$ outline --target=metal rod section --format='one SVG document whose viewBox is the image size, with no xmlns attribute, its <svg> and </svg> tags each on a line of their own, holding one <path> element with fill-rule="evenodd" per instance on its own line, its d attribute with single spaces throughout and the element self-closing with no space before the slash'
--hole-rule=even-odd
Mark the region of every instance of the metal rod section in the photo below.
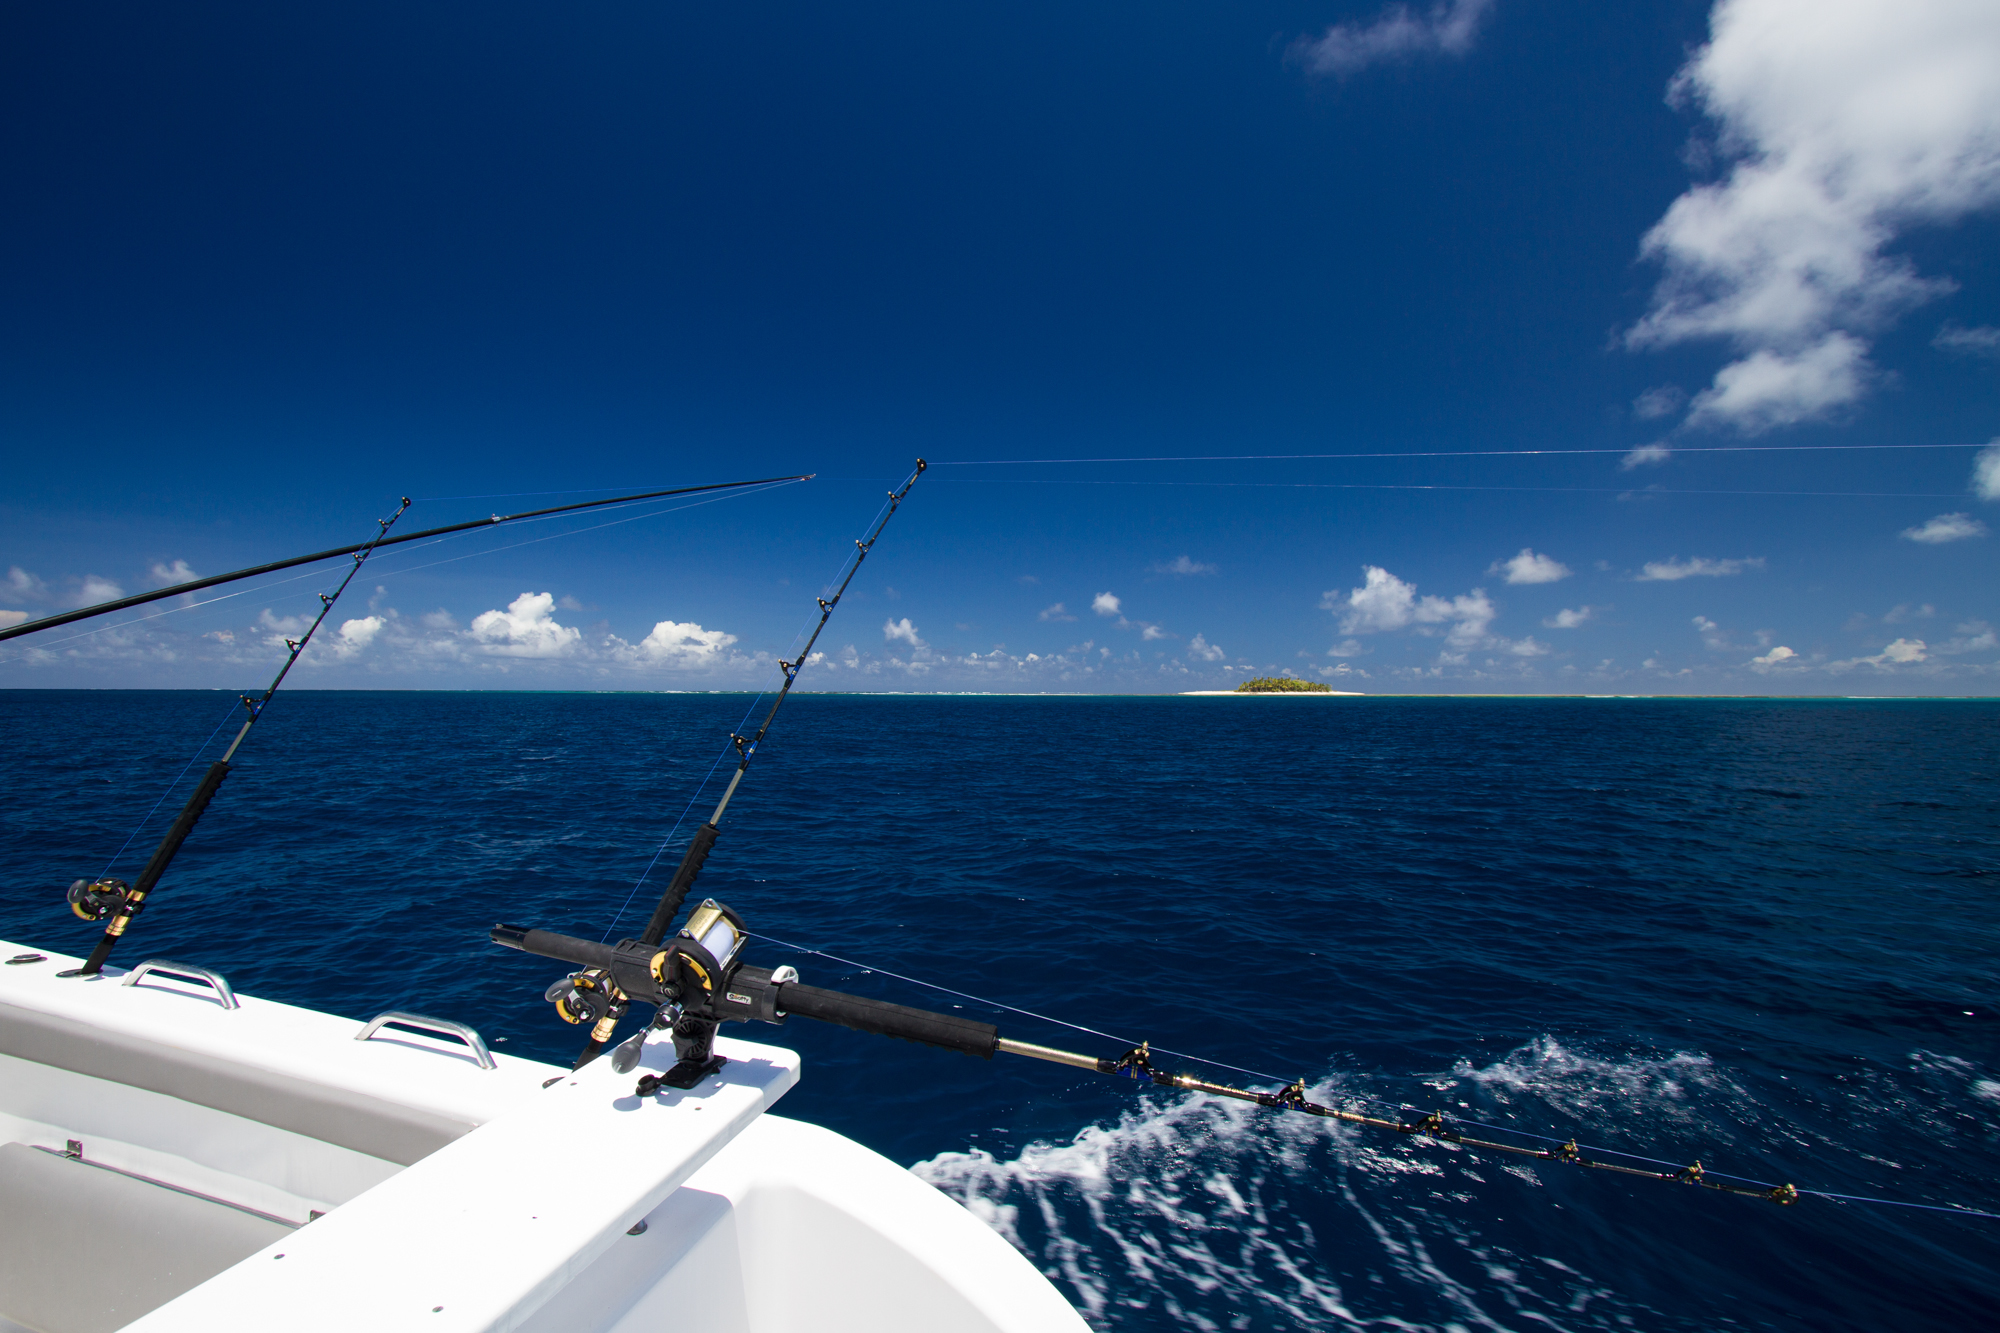
<svg viewBox="0 0 2000 1333">
<path fill-rule="evenodd" d="M 229 573 L 190 581 L 157 590 L 44 617 L 0 631 L 0 641 L 124 609 L 271 572 L 359 552 L 365 547 L 387 546 L 557 514 L 657 498 L 811 479 L 811 474 L 726 483 L 700 485 L 585 502 L 503 516 L 497 515 L 380 540 L 281 560 Z"/>
<path fill-rule="evenodd" d="M 1000 1037 L 996 1043 L 995 1052 L 1017 1055 L 1088 1070 L 1092 1072 L 1109 1072 L 1099 1067 L 1107 1062 L 1094 1057 Z"/>
<path fill-rule="evenodd" d="M 58 974 L 64 976 L 96 976 L 193 829 L 229 772 L 231 760 L 323 621 L 370 556 L 384 542 L 390 528 L 413 502 L 405 496 L 398 509 L 388 519 L 378 520 L 377 538 L 352 549 L 353 564 L 332 595 L 321 593 L 322 610 L 299 640 L 286 639 L 289 655 L 260 699 L 242 698 L 248 715 L 221 760 L 212 764 L 107 925 L 105 932 L 80 968 Z"/>
</svg>

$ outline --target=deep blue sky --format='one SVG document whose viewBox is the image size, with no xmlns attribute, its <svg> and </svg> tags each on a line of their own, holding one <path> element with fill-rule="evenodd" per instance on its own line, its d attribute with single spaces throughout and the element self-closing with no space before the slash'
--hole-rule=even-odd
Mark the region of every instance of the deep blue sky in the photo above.
<svg viewBox="0 0 2000 1333">
<path fill-rule="evenodd" d="M 1823 128 L 1814 87 L 1857 88 L 1856 59 L 1949 87 L 1924 61 L 2000 49 L 1994 26 L 1937 0 L 1938 24 L 1898 49 L 1830 0 L 1818 43 L 1777 41 L 1796 68 L 1669 104 L 1667 86 L 1710 37 L 1709 4 L 1458 0 L 1396 18 L 1375 4 L 591 7 L 407 4 L 14 7 L 0 32 L 0 443 L 1 608 L 34 614 L 83 600 L 88 577 L 136 591 L 177 560 L 204 574 L 362 536 L 405 493 L 417 527 L 563 498 L 442 499 L 817 471 L 815 483 L 393 577 L 395 570 L 505 543 L 495 536 L 383 561 L 340 608 L 301 684 L 705 687 L 761 681 L 886 489 L 919 453 L 935 462 L 821 644 L 858 662 L 805 678 L 818 688 L 1190 689 L 1279 669 L 1359 689 L 1994 693 L 1998 506 L 1973 492 L 1973 448 L 1689 454 L 1737 445 L 1983 445 L 2000 431 L 2000 230 L 1982 170 L 1997 91 L 1979 89 L 1908 137 L 1985 152 L 1829 213 L 1876 229 L 1870 272 L 1811 313 L 1633 344 L 1674 261 L 1641 241 L 1688 189 L 1781 157 L 1793 183 L 1841 179 L 1842 127 Z M 81 638 L 63 629 L 0 646 L 0 685 L 248 685 L 275 668 L 271 626 L 306 609 L 330 574 Z M 1726 366 L 1866 345 L 1864 371 L 1772 406 L 1695 398 Z M 977 459 L 1608 449 L 1591 455 L 972 467 Z M 1678 290 L 1759 292 L 1809 226 L 1781 215 L 1752 264 Z M 1502 563 L 1528 547 L 1571 571 L 1552 583 L 1509 583 Z M 1674 455 L 1624 469 L 1621 452 L 1660 440 Z M 1785 16 L 1788 0 L 1738 0 L 1750 17 Z"/>
</svg>

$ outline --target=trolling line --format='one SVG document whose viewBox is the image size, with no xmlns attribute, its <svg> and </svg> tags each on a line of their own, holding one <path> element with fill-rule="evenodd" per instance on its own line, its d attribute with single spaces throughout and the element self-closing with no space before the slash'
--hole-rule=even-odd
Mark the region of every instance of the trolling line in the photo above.
<svg viewBox="0 0 2000 1333">
<path fill-rule="evenodd" d="M 731 752 L 732 746 L 726 743 L 697 784 L 687 803 L 635 881 L 634 885 L 600 936 L 600 941 L 608 940 L 641 888 L 676 837 L 687 816 L 699 802 L 718 768 Z M 731 735 L 744 728 L 769 690 L 770 678 L 768 674 Z M 832 579 L 822 585 L 823 589 L 832 588 L 846 569 L 848 560 L 857 560 L 855 553 L 844 556 Z M 809 616 L 795 633 L 787 648 L 789 654 L 812 622 Z M 892 491 L 885 505 L 896 500 L 896 494 Z"/>
<path fill-rule="evenodd" d="M 1294 1106 L 1288 1094 L 1304 1095 L 1304 1079 L 1288 1082 L 1278 1076 L 1123 1038 L 1089 1027 L 746 929 L 745 936 L 976 1003 L 1127 1045 L 1126 1065 L 1107 1071 L 1101 1059 L 1088 1066 L 1098 1072 L 1130 1072 L 1136 1079 L 1142 1072 L 1154 1083 L 1257 1103 L 1264 1107 L 1286 1107 L 1375 1128 L 1392 1128 L 1403 1134 L 1418 1133 L 1433 1140 L 1682 1183 L 1699 1184 L 1721 1191 L 1783 1203 L 1805 1196 L 1998 1220 L 2000 1214 L 1957 1205 L 1936 1205 L 1800 1188 L 1706 1169 L 1698 1160 L 1691 1165 L 1556 1138 L 1527 1131 L 1427 1113 L 1413 1123 L 1404 1121 L 1399 1113 L 1417 1109 L 1406 1104 L 1393 1107 L 1400 1115 L 1395 1121 L 1305 1104 Z M 1164 1055 L 1248 1075 L 1282 1086 L 1279 1093 L 1261 1093 L 1160 1074 L 1145 1062 L 1151 1055 Z M 1454 1124 L 1559 1145 L 1551 1150 L 1539 1150 L 1465 1137 Z M 998 1049 L 1045 1059 L 1070 1053 L 1001 1040 Z M 1664 1172 L 1638 1170 L 1588 1158 L 1582 1154 L 1600 1154 L 1670 1168 Z M 1390 1108 L 1390 1104 L 1374 1098 L 1354 1098 L 1361 1104 Z M 1053 1061 L 1073 1066 L 1092 1057 L 1074 1057 Z M 1752 1188 L 1741 1189 L 1715 1181 L 1736 1181 Z"/>
<path fill-rule="evenodd" d="M 831 598 L 818 596 L 819 618 L 795 660 L 779 659 L 776 665 L 785 679 L 761 724 L 752 736 L 734 732 L 728 738 L 738 757 L 736 768 L 708 820 L 697 829 L 637 943 L 645 947 L 656 946 L 664 938 L 719 835 L 719 824 L 832 614 L 888 524 L 928 464 L 921 457 L 899 490 L 892 491 L 866 536 L 855 540 L 856 553 Z M 620 989 L 602 969 L 586 969 L 552 985 L 546 995 L 567 1022 L 590 1025 L 591 1034 L 572 1068 L 581 1068 L 602 1052 L 629 1006 L 629 993 Z M 675 1021 L 677 1049 L 684 1039 L 689 1050 L 681 1063 L 707 1068 L 720 1058 L 710 1054 L 715 1025 L 686 1018 Z M 663 1004 L 656 1012 L 655 1022 L 667 1015 Z"/>
<path fill-rule="evenodd" d="M 298 640 L 286 639 L 289 654 L 261 698 L 241 697 L 248 715 L 220 760 L 211 765 L 133 885 L 107 876 L 94 881 L 76 880 L 66 895 L 74 914 L 87 921 L 108 920 L 103 936 L 80 968 L 58 972 L 58 977 L 97 977 L 109 956 L 184 843 L 229 772 L 232 759 L 315 634 L 372 553 L 388 539 L 388 531 L 413 503 L 407 496 L 388 519 L 379 520 L 375 539 L 350 549 L 353 563 L 332 594 L 320 594 L 321 610 Z"/>
<path fill-rule="evenodd" d="M 169 783 L 125 841 L 107 861 L 100 873 L 100 879 L 108 875 L 112 867 L 138 837 L 147 824 L 186 774 L 195 764 L 234 714 L 236 705 L 233 701 L 225 710 L 221 718 L 208 736 L 197 748 L 183 767 Z"/>
<path fill-rule="evenodd" d="M 973 478 L 951 478 L 963 484 L 1018 485 L 1147 486 L 1194 488 L 1321 489 L 1615 494 L 1640 498 L 1659 495 L 1717 495 L 1775 497 L 1960 499 L 1963 493 L 1826 492 L 1684 489 L 1625 486 L 1621 487 L 1487 486 L 1455 484 L 1280 482 L 1236 482 L 1141 480 Z"/>
<path fill-rule="evenodd" d="M 29 621 L 0 632 L 0 641 L 88 618 L 262 574 L 372 549 L 377 545 L 393 545 L 573 511 L 678 495 L 768 485 L 780 482 L 808 480 L 812 474 L 737 482 L 710 484 L 559 506 L 511 515 L 496 515 L 399 536 L 315 553 L 194 580 Z M 403 509 L 414 502 L 405 497 Z"/>
<path fill-rule="evenodd" d="M 1405 458 L 1545 456 L 1630 454 L 1643 445 L 1611 448 L 1401 451 L 1346 453 L 1240 455 L 1200 455 L 976 460 L 940 460 L 936 466 L 1001 466 L 1037 464 L 1102 464 L 1146 462 L 1215 461 L 1284 461 Z M 1888 451 L 1942 449 L 1981 449 L 1989 446 L 1969 443 L 1938 443 L 1909 445 L 1857 444 L 1670 447 L 1671 454 L 1701 454 L 1762 452 Z"/>
</svg>

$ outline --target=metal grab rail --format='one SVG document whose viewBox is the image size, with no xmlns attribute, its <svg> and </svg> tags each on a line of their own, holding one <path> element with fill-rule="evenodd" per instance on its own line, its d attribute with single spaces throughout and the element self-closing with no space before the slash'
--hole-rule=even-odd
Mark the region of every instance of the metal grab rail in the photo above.
<svg viewBox="0 0 2000 1333">
<path fill-rule="evenodd" d="M 404 1011 L 387 1011 L 370 1020 L 353 1039 L 365 1042 L 373 1037 L 387 1024 L 395 1023 L 462 1039 L 471 1050 L 481 1068 L 488 1070 L 497 1069 L 497 1064 L 477 1031 L 467 1024 Z"/>
<path fill-rule="evenodd" d="M 229 983 L 221 973 L 209 968 L 162 958 L 153 958 L 141 962 L 127 975 L 121 985 L 134 986 L 149 972 L 159 972 L 207 982 L 215 992 L 214 997 L 224 1010 L 237 1010 L 240 1006 Z"/>
</svg>

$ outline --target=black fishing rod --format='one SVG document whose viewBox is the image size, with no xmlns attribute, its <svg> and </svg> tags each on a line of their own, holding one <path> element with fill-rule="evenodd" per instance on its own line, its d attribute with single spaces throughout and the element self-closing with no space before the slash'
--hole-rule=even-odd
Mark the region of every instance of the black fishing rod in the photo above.
<svg viewBox="0 0 2000 1333">
<path fill-rule="evenodd" d="M 372 553 L 390 540 L 387 532 L 413 502 L 405 496 L 395 514 L 378 522 L 377 538 L 348 550 L 354 562 L 332 595 L 321 593 L 322 610 L 298 640 L 285 639 L 289 655 L 261 697 L 241 697 L 248 715 L 222 758 L 211 765 L 133 884 L 113 878 L 75 881 L 66 894 L 74 914 L 87 921 L 109 920 L 102 937 L 81 967 L 58 973 L 61 977 L 96 976 L 193 829 L 229 772 L 231 760 L 317 631 Z"/>
<path fill-rule="evenodd" d="M 699 485 L 589 501 L 509 515 L 498 515 L 268 563 L 225 574 L 203 578 L 30 621 L 0 631 L 0 641 L 238 580 L 362 551 L 480 528 L 487 528 L 529 519 L 651 499 L 790 482 L 810 480 L 814 473 L 735 482 Z"/>
<path fill-rule="evenodd" d="M 756 1020 L 776 1024 L 795 1016 L 989 1059 L 996 1054 L 1009 1054 L 1180 1089 L 1473 1149 L 1681 1184 L 1788 1205 L 1798 1202 L 1802 1193 L 1789 1183 L 1755 1189 L 1712 1178 L 1698 1161 L 1675 1171 L 1650 1170 L 1591 1158 L 1572 1141 L 1545 1150 L 1468 1136 L 1437 1111 L 1412 1119 L 1394 1119 L 1307 1101 L 1302 1078 L 1274 1092 L 1251 1091 L 1158 1069 L 1147 1042 L 1110 1059 L 1003 1038 L 994 1024 L 804 985 L 793 968 L 765 969 L 738 960 L 749 934 L 741 917 L 724 905 L 707 899 L 691 915 L 688 925 L 669 945 L 630 939 L 611 945 L 504 923 L 490 930 L 493 943 L 575 965 L 603 978 L 604 989 L 678 1014 L 672 1026 L 677 1063 L 662 1075 L 642 1075 L 635 1090 L 642 1099 L 667 1088 L 692 1089 L 727 1062 L 711 1050 L 713 1032 L 720 1023 Z M 623 1073 L 637 1066 L 639 1051 L 629 1042 L 613 1063 Z"/>
<path fill-rule="evenodd" d="M 928 463 L 919 457 L 912 472 L 899 489 L 889 493 L 887 505 L 865 538 L 856 540 L 857 556 L 830 598 L 817 598 L 821 617 L 795 660 L 778 659 L 785 680 L 760 727 L 749 737 L 732 733 L 730 739 L 739 757 L 730 781 L 710 817 L 697 831 L 639 939 L 645 945 L 656 945 L 666 934 L 717 839 L 721 819 L 830 616 L 886 526 Z M 605 987 L 603 977 L 586 972 L 552 985 L 547 995 L 567 1022 L 592 1024 L 592 1034 L 572 1068 L 580 1068 L 596 1057 L 609 1042 L 628 1007 L 628 999 Z"/>
</svg>

